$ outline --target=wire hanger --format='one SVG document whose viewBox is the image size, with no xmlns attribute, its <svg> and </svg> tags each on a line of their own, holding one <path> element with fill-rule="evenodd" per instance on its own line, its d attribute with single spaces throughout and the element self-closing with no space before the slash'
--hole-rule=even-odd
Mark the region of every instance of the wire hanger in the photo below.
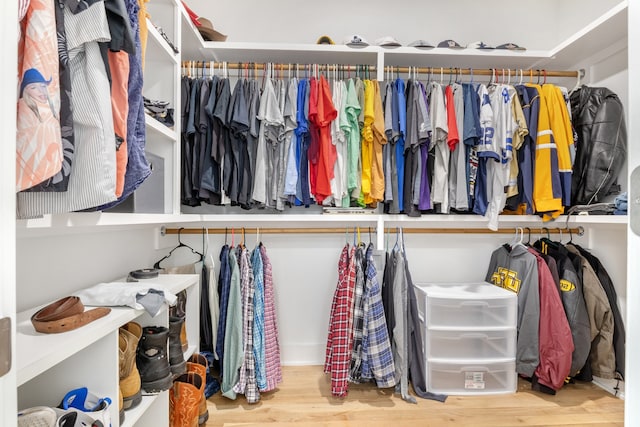
<svg viewBox="0 0 640 427">
<path fill-rule="evenodd" d="M 178 245 L 173 248 L 169 253 L 169 254 L 163 257 L 154 264 L 154 269 L 160 269 L 160 263 L 171 256 L 176 250 L 182 247 L 187 248 L 191 250 L 193 254 L 199 255 L 201 262 L 204 258 L 204 255 L 200 252 L 194 249 L 190 246 L 182 242 L 181 237 L 181 233 L 184 228 L 185 227 L 181 227 L 178 231 Z"/>
</svg>

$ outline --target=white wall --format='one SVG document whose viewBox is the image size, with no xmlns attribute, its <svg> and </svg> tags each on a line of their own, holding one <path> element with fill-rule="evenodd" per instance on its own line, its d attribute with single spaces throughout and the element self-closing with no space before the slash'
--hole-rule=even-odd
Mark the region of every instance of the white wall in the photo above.
<svg viewBox="0 0 640 427">
<path fill-rule="evenodd" d="M 615 4 L 620 0 L 561 0 L 516 1 L 510 0 L 493 0 L 480 2 L 473 0 L 435 1 L 404 1 L 370 0 L 366 2 L 347 2 L 339 0 L 327 0 L 320 3 L 294 0 L 278 0 L 269 2 L 221 0 L 214 2 L 206 0 L 191 0 L 186 3 L 196 13 L 212 21 L 215 28 L 228 36 L 229 41 L 301 43 L 315 43 L 318 37 L 327 34 L 340 44 L 344 36 L 355 33 L 362 35 L 372 44 L 376 38 L 388 35 L 395 36 L 403 45 L 417 39 L 426 39 L 434 43 L 449 39 L 453 39 L 464 45 L 479 40 L 495 45 L 510 42 L 535 50 L 547 50 L 554 47 Z"/>
</svg>

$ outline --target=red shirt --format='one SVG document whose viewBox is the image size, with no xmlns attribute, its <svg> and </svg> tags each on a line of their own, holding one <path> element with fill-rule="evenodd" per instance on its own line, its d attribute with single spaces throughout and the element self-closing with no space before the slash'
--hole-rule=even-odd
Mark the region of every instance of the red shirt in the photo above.
<svg viewBox="0 0 640 427">
<path fill-rule="evenodd" d="M 459 132 L 457 126 L 456 115 L 454 105 L 453 93 L 453 89 L 451 85 L 447 85 L 445 89 L 445 100 L 447 115 L 447 120 L 448 132 L 447 143 L 451 151 L 455 150 L 455 146 L 459 143 Z"/>
<path fill-rule="evenodd" d="M 328 83 L 322 74 L 317 85 L 312 85 L 312 92 L 310 93 L 309 118 L 310 122 L 314 125 L 316 132 L 312 132 L 312 146 L 314 142 L 313 133 L 316 133 L 318 150 L 317 155 L 317 164 L 315 186 L 311 190 L 315 197 L 318 203 L 322 203 L 324 199 L 332 194 L 330 182 L 334 177 L 334 166 L 337 159 L 337 154 L 336 149 L 331 140 L 331 135 L 330 124 L 337 116 L 337 111 L 332 102 L 332 98 Z M 313 86 L 317 86 L 316 96 L 314 108 L 312 109 Z M 312 151 L 310 146 L 309 152 L 311 161 L 311 157 Z"/>
</svg>

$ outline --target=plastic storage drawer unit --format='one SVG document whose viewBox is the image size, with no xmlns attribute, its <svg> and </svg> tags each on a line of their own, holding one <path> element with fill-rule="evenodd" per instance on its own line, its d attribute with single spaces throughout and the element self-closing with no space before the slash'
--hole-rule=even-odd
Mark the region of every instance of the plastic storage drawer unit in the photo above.
<svg viewBox="0 0 640 427">
<path fill-rule="evenodd" d="M 426 354 L 427 360 L 434 359 L 443 359 L 447 360 L 456 359 L 490 359 L 513 358 L 516 352 L 516 328 L 479 331 L 473 330 L 429 330 L 426 336 Z"/>
<path fill-rule="evenodd" d="M 500 327 L 515 327 L 517 318 L 517 295 L 510 291 L 505 290 L 489 283 L 481 283 L 457 284 L 416 284 L 416 295 L 420 317 L 426 320 L 426 327 L 464 328 L 481 329 Z"/>
<path fill-rule="evenodd" d="M 517 376 L 515 368 L 515 360 L 505 361 L 481 361 L 458 363 L 430 362 L 427 367 L 427 388 L 430 392 L 457 395 L 498 394 L 504 394 L 515 393 L 517 386 Z"/>
</svg>

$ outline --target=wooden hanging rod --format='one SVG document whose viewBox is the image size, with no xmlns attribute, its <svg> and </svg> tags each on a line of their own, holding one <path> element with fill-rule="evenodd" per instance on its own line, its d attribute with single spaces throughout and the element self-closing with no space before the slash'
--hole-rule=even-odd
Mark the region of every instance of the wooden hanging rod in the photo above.
<svg viewBox="0 0 640 427">
<path fill-rule="evenodd" d="M 263 228 L 249 227 L 207 228 L 168 228 L 162 227 L 161 231 L 161 235 L 176 234 L 220 234 L 245 233 L 254 234 L 258 233 L 263 234 L 342 234 L 352 232 L 359 227 L 353 227 L 341 227 L 329 228 L 319 227 L 299 228 L 291 227 L 273 228 L 267 227 Z M 556 228 L 538 227 L 534 228 L 526 227 L 515 227 L 499 229 L 495 231 L 485 228 L 410 228 L 402 227 L 403 233 L 408 234 L 513 234 L 517 231 L 521 231 L 528 234 L 546 235 L 555 234 L 565 234 L 581 236 L 585 234 L 582 225 L 574 228 Z M 370 232 L 376 232 L 376 227 L 360 227 L 360 233 Z M 397 231 L 396 227 L 385 228 L 385 233 L 393 233 Z"/>
<path fill-rule="evenodd" d="M 500 68 L 484 69 L 441 67 L 410 67 L 386 66 L 383 70 L 395 73 L 412 73 L 438 75 L 465 75 L 496 76 L 502 79 L 510 74 L 513 79 L 517 78 L 522 74 L 523 78 L 538 78 L 553 77 L 582 78 L 585 74 L 585 69 L 563 71 L 539 69 L 522 69 Z M 377 67 L 373 65 L 357 65 L 313 64 L 271 63 L 274 72 L 300 72 L 317 70 L 324 71 L 375 72 Z M 253 72 L 263 71 L 265 63 L 212 62 L 200 61 L 182 61 L 182 67 L 186 69 L 192 68 L 220 70 L 219 65 L 225 64 L 227 70 L 245 70 Z"/>
</svg>

